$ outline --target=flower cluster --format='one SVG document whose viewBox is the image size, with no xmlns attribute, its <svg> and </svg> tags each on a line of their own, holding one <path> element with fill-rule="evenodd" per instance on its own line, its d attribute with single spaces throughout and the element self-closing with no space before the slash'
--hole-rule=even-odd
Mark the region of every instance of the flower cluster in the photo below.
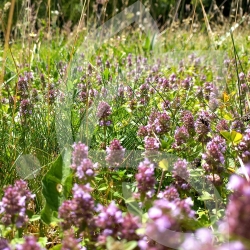
<svg viewBox="0 0 250 250">
<path fill-rule="evenodd" d="M 238 132 L 243 133 L 245 129 L 244 123 L 243 122 L 239 120 L 236 120 L 232 122 L 231 127 L 232 130 L 236 130 Z"/>
<path fill-rule="evenodd" d="M 112 110 L 109 104 L 103 101 L 101 101 L 98 106 L 97 109 L 97 117 L 99 120 L 101 126 L 103 125 L 107 126 L 111 124 L 110 120 L 107 120 L 107 118 L 111 115 L 112 111 Z"/>
<path fill-rule="evenodd" d="M 138 192 L 139 193 L 135 194 L 135 197 L 138 198 L 143 201 L 146 198 L 151 198 L 154 194 L 155 191 L 154 188 L 156 181 L 155 177 L 154 176 L 154 166 L 146 157 L 145 160 L 139 164 L 138 168 L 138 172 L 136 175 L 136 177 Z"/>
<path fill-rule="evenodd" d="M 45 249 L 41 247 L 37 242 L 36 238 L 33 236 L 27 236 L 29 237 L 25 237 L 25 242 L 23 244 L 19 244 L 16 246 L 16 250 L 41 250 Z"/>
<path fill-rule="evenodd" d="M 140 99 L 139 98 L 139 103 L 142 105 L 147 105 L 150 99 L 149 93 L 150 87 L 148 83 L 145 83 L 141 85 L 139 91 L 138 96 Z"/>
<path fill-rule="evenodd" d="M 230 197 L 228 205 L 226 211 L 226 221 L 230 235 L 235 237 L 244 238 L 248 241 L 250 238 L 250 232 L 249 228 L 250 222 L 249 212 L 250 210 L 250 185 L 248 181 L 244 178 L 240 176 L 236 175 L 232 175 L 228 184 L 229 189 L 234 191 Z M 246 166 L 248 174 L 250 173 L 249 166 Z"/>
<path fill-rule="evenodd" d="M 24 117 L 26 117 L 32 114 L 33 105 L 31 103 L 29 99 L 23 99 L 20 104 L 20 115 Z"/>
<path fill-rule="evenodd" d="M 176 201 L 174 200 L 179 199 L 179 194 L 177 189 L 172 185 L 170 186 L 166 186 L 165 190 L 160 192 L 159 193 L 157 196 L 158 198 L 163 199 L 161 198 L 166 199 L 170 201 Z"/>
<path fill-rule="evenodd" d="M 168 79 L 167 79 L 164 77 L 160 78 L 159 77 L 157 81 L 158 83 L 158 88 L 162 90 L 167 90 L 169 87 L 169 83 Z"/>
<path fill-rule="evenodd" d="M 146 231 L 146 235 L 152 238 L 158 242 L 168 244 L 178 244 L 179 240 L 178 237 L 178 233 L 174 233 L 173 231 L 178 231 L 187 220 L 194 219 L 195 212 L 190 208 L 193 204 L 190 198 L 183 200 L 177 199 L 173 201 L 170 201 L 166 199 L 160 199 L 155 201 L 153 207 L 150 208 L 148 212 L 149 220 L 147 224 Z"/>
<path fill-rule="evenodd" d="M 88 146 L 87 146 L 84 144 L 80 142 L 78 143 L 74 143 L 73 147 L 72 158 L 72 168 L 76 168 L 77 166 L 81 164 L 82 160 L 88 157 Z"/>
<path fill-rule="evenodd" d="M 209 105 L 210 110 L 214 112 L 219 106 L 219 101 L 216 97 L 216 94 L 212 93 L 210 95 L 209 102 L 208 107 Z"/>
<path fill-rule="evenodd" d="M 137 240 L 139 239 L 139 235 L 136 232 L 140 227 L 141 226 L 139 222 L 139 218 L 131 215 L 132 214 L 127 213 L 123 218 L 123 221 L 121 229 L 120 237 L 129 241 Z"/>
<path fill-rule="evenodd" d="M 226 141 L 222 138 L 219 136 L 215 136 L 211 141 L 207 143 L 206 152 L 207 153 L 202 154 L 202 159 L 203 157 L 204 162 L 202 166 L 206 172 L 207 173 L 208 173 L 207 179 L 217 185 L 221 184 L 222 181 L 219 175 L 223 170 L 225 161 L 224 154 L 226 150 Z"/>
<path fill-rule="evenodd" d="M 74 233 L 72 229 L 70 230 L 68 230 L 64 232 L 64 238 L 63 238 L 61 250 L 85 250 L 85 248 L 84 248 L 80 245 L 80 241 L 82 240 L 77 239 L 74 237 Z"/>
<path fill-rule="evenodd" d="M 191 112 L 187 110 L 183 112 L 181 117 L 182 123 L 183 121 L 183 126 L 188 130 L 189 134 L 191 134 L 192 135 L 194 131 L 194 118 Z"/>
<path fill-rule="evenodd" d="M 121 165 L 124 159 L 125 152 L 125 148 L 122 147 L 119 140 L 115 139 L 110 143 L 110 146 L 106 148 L 107 155 L 105 159 L 107 163 L 108 163 L 110 167 L 117 167 Z"/>
<path fill-rule="evenodd" d="M 21 97 L 22 98 L 27 98 L 28 96 L 29 86 L 29 82 L 33 80 L 34 79 L 33 72 L 24 72 L 24 75 L 23 76 L 19 76 L 19 78 L 17 83 L 17 87 L 18 93 Z"/>
<path fill-rule="evenodd" d="M 92 163 L 92 161 L 88 158 L 88 147 L 84 144 L 80 142 L 73 145 L 72 160 L 71 168 L 76 171 L 76 175 L 78 178 L 86 183 L 90 181 L 95 175 L 95 174 L 94 170 L 96 166 L 97 165 Z"/>
<path fill-rule="evenodd" d="M 49 104 L 53 104 L 56 100 L 56 98 L 58 95 L 58 90 L 56 88 L 55 84 L 51 83 L 52 84 L 48 84 L 48 93 L 45 94 L 45 98 L 48 100 Z"/>
<path fill-rule="evenodd" d="M 152 130 L 156 135 L 159 135 L 164 134 L 169 131 L 170 125 L 170 119 L 169 115 L 165 112 L 152 112 L 149 118 L 148 129 L 148 131 Z"/>
<path fill-rule="evenodd" d="M 85 160 L 84 158 L 79 166 L 78 165 L 76 171 L 76 175 L 79 179 L 84 181 L 85 182 L 89 181 L 93 178 L 95 174 L 94 169 L 96 166 L 96 164 L 93 164 L 91 160 L 87 158 Z"/>
<path fill-rule="evenodd" d="M 87 88 L 86 84 L 83 84 L 81 83 L 77 85 L 78 93 L 79 91 L 78 96 L 78 98 L 80 102 L 86 102 L 87 98 Z"/>
<path fill-rule="evenodd" d="M 100 228 L 102 230 L 101 233 L 98 238 L 98 243 L 101 244 L 105 244 L 106 240 L 108 236 L 111 236 L 115 238 L 120 237 L 121 239 L 132 240 L 137 240 L 140 238 L 139 237 L 136 233 L 136 231 L 140 226 L 138 219 L 138 218 L 128 214 L 127 215 L 123 217 L 121 210 L 119 210 L 113 201 L 106 207 L 104 207 L 100 206 L 99 208 L 101 211 L 95 219 L 96 226 Z"/>
<path fill-rule="evenodd" d="M 176 129 L 174 137 L 175 139 L 175 141 L 173 145 L 173 148 L 177 148 L 181 146 L 182 144 L 186 143 L 189 137 L 189 134 L 187 128 L 185 126 L 181 126 L 181 127 Z"/>
<path fill-rule="evenodd" d="M 208 135 L 209 131 L 210 133 L 210 122 L 211 118 L 210 114 L 206 111 L 201 111 L 199 114 L 197 119 L 195 123 L 195 132 L 196 132 L 198 136 L 197 140 L 203 143 L 205 143 L 209 140 Z"/>
<path fill-rule="evenodd" d="M 238 150 L 241 154 L 242 159 L 244 163 L 249 163 L 250 161 L 250 149 L 249 151 L 250 147 L 250 128 L 247 128 L 245 131 L 245 132 L 241 141 L 238 145 Z"/>
<path fill-rule="evenodd" d="M 181 83 L 181 86 L 186 90 L 187 90 L 191 87 L 192 83 L 192 78 L 190 77 L 185 78 Z"/>
<path fill-rule="evenodd" d="M 0 217 L 2 214 L 2 216 L 1 220 L 3 224 L 7 226 L 13 224 L 15 224 L 17 228 L 20 228 L 24 226 L 24 225 L 27 221 L 26 209 L 29 202 L 29 201 L 35 197 L 35 195 L 30 192 L 28 188 L 28 184 L 25 181 L 21 180 L 17 180 L 13 186 L 8 186 L 4 191 L 4 195 L 0 203 Z"/>
<path fill-rule="evenodd" d="M 187 181 L 188 181 L 189 177 L 188 162 L 185 160 L 178 159 L 174 164 L 174 167 L 172 172 L 172 176 L 174 179 L 174 184 L 177 188 L 185 190 L 190 188 L 190 186 Z"/>
<path fill-rule="evenodd" d="M 26 78 L 21 76 L 20 76 L 17 83 L 17 89 L 22 97 L 26 97 L 26 93 L 28 90 L 28 82 Z"/>
<path fill-rule="evenodd" d="M 144 136 L 149 135 L 147 136 L 152 136 L 153 134 L 160 135 L 164 134 L 169 131 L 170 125 L 170 119 L 169 115 L 165 112 L 160 112 L 154 111 L 150 113 L 148 124 L 145 126 L 141 126 L 138 131 L 138 135 L 140 136 Z"/>
<path fill-rule="evenodd" d="M 146 136 L 144 139 L 145 147 L 146 151 L 157 150 L 160 148 L 160 144 L 158 139 L 154 137 L 152 137 Z"/>
<path fill-rule="evenodd" d="M 72 225 L 73 225 L 79 228 L 79 231 L 83 231 L 86 227 L 87 226 L 91 225 L 93 217 L 93 213 L 95 208 L 94 205 L 94 201 L 90 193 L 92 190 L 89 184 L 83 185 L 81 185 L 75 184 L 73 188 L 73 196 L 72 200 L 67 200 L 63 202 L 59 209 L 59 217 L 64 220 L 60 223 L 64 231 L 65 230 L 70 229 Z"/>
<path fill-rule="evenodd" d="M 210 94 L 213 93 L 214 87 L 213 83 L 211 82 L 205 82 L 204 84 L 203 95 L 207 101 L 208 99 L 209 101 Z"/>
<path fill-rule="evenodd" d="M 219 246 L 216 242 L 215 238 L 210 230 L 206 228 L 200 228 L 202 229 L 198 229 L 195 233 L 195 237 L 188 235 L 182 244 L 180 249 L 185 250 L 201 249 L 206 250 L 246 250 L 245 246 L 240 242 L 236 241 L 225 243 Z"/>
<path fill-rule="evenodd" d="M 11 249 L 9 245 L 7 240 L 0 237 L 0 249 L 5 250 L 11 250 Z"/>
<path fill-rule="evenodd" d="M 229 130 L 229 126 L 227 121 L 223 119 L 221 120 L 220 120 L 216 126 L 217 131 Z"/>
</svg>

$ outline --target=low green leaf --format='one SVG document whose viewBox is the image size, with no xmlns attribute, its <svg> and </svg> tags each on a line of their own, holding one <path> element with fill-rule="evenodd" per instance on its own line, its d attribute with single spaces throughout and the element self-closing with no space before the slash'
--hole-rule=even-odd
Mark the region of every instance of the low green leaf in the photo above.
<svg viewBox="0 0 250 250">
<path fill-rule="evenodd" d="M 44 197 L 46 201 L 46 204 L 44 208 L 41 213 L 41 219 L 47 224 L 51 223 L 53 218 L 52 214 L 55 210 L 57 212 L 59 208 L 63 201 L 69 198 L 71 191 L 72 187 L 73 177 L 71 173 L 71 170 L 68 165 L 64 165 L 62 155 L 59 156 L 51 165 L 50 169 L 44 177 L 42 181 L 42 192 Z M 67 151 L 64 156 L 66 162 L 71 152 Z"/>
<path fill-rule="evenodd" d="M 231 142 L 231 133 L 227 131 L 223 130 L 224 131 L 220 131 L 220 133 L 226 140 Z"/>
<path fill-rule="evenodd" d="M 230 121 L 234 120 L 233 119 L 232 115 L 229 113 L 225 113 L 223 116 L 224 119 Z"/>
<path fill-rule="evenodd" d="M 243 136 L 242 134 L 238 132 L 233 130 L 232 132 L 231 130 L 231 139 L 234 144 L 238 144 L 241 140 Z"/>
<path fill-rule="evenodd" d="M 47 237 L 39 237 L 38 241 L 39 243 L 42 247 L 46 247 L 46 245 L 48 241 Z"/>
<path fill-rule="evenodd" d="M 31 222 L 33 222 L 41 219 L 41 217 L 38 213 L 38 215 L 34 215 L 28 220 Z"/>
<path fill-rule="evenodd" d="M 58 244 L 58 245 L 52 247 L 51 250 L 61 250 L 62 246 L 62 244 Z"/>
<path fill-rule="evenodd" d="M 109 186 L 105 186 L 97 189 L 99 190 L 97 191 L 103 191 L 107 189 L 108 187 Z"/>
<path fill-rule="evenodd" d="M 198 196 L 198 200 L 204 201 L 209 200 L 213 200 L 213 198 L 211 194 L 205 191 L 202 191 L 202 194 L 199 198 Z"/>
</svg>

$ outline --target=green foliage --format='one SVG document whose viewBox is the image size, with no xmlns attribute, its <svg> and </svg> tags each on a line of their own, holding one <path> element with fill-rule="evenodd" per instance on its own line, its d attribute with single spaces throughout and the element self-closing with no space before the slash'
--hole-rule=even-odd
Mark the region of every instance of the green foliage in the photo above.
<svg viewBox="0 0 250 250">
<path fill-rule="evenodd" d="M 66 199 L 70 197 L 72 186 L 72 174 L 68 164 L 65 164 L 65 161 L 63 161 L 63 156 L 60 154 L 54 162 L 50 164 L 50 168 L 46 175 L 43 178 L 42 183 L 43 187 L 42 192 L 44 197 L 46 201 L 46 204 L 44 208 L 41 212 L 41 218 L 44 222 L 48 224 L 52 222 L 53 213 L 55 214 L 62 203 Z M 68 163 L 69 152 L 66 152 L 64 160 Z"/>
</svg>

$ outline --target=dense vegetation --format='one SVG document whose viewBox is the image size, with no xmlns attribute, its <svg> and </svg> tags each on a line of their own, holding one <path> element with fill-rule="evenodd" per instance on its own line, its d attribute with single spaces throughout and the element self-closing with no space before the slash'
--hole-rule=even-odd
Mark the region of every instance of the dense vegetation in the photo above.
<svg viewBox="0 0 250 250">
<path fill-rule="evenodd" d="M 33 26 L 32 29 L 39 30 L 46 28 L 48 20 L 48 14 L 51 10 L 51 15 L 55 15 L 56 23 L 60 29 L 66 28 L 71 29 L 78 24 L 81 16 L 82 8 L 86 8 L 86 15 L 93 18 L 90 23 L 99 25 L 107 20 L 117 13 L 123 10 L 127 7 L 138 1 L 135 0 L 99 0 L 95 1 L 71 0 L 42 0 L 38 1 L 34 0 L 15 0 L 15 8 L 13 18 L 13 30 L 20 35 L 20 33 L 23 27 L 23 23 L 27 21 L 32 22 Z M 221 0 L 177 0 L 179 1 L 171 0 L 143 0 L 142 3 L 148 8 L 150 13 L 157 22 L 159 27 L 163 29 L 170 26 L 173 21 L 186 22 L 190 22 L 190 18 L 196 20 L 194 21 L 202 20 L 204 15 L 203 8 L 206 11 L 209 21 L 218 24 L 232 23 L 232 22 L 246 14 L 249 14 L 250 8 L 249 0 L 225 0 L 227 1 Z M 7 23 L 10 0 L 3 0 L 0 4 L 0 9 L 2 9 L 2 17 L 3 25 L 0 26 L 0 31 L 4 32 Z M 25 13 L 28 7 L 30 11 L 30 18 L 25 20 Z"/>
<path fill-rule="evenodd" d="M 18 0 L 14 11 L 12 30 L 8 18 L 11 7 L 8 3 L 2 6 L 2 26 L 5 35 L 2 43 L 4 47 L 0 52 L 1 64 L 0 143 L 0 249 L 126 249 L 156 250 L 166 249 L 250 250 L 249 218 L 250 198 L 249 191 L 250 159 L 249 94 L 250 72 L 250 38 L 246 32 L 250 23 L 249 17 L 242 13 L 227 18 L 209 9 L 212 1 L 192 1 L 193 14 L 185 13 L 174 21 L 171 13 L 178 13 L 187 2 L 179 1 L 179 8 L 174 1 L 155 1 L 155 6 L 145 3 L 144 13 L 150 10 L 155 18 L 159 18 L 160 34 L 151 21 L 131 24 L 120 30 L 125 21 L 121 19 L 118 23 L 107 25 L 95 33 L 95 27 L 106 22 L 97 16 L 91 3 L 69 1 L 29 2 Z M 114 15 L 114 9 L 123 10 L 133 2 L 106 2 L 107 18 Z M 141 12 L 129 13 L 132 17 L 144 12 L 141 5 Z M 55 10 L 62 11 L 64 19 L 60 21 L 59 14 Z M 217 22 L 227 20 L 223 27 Z M 237 6 L 243 9 L 244 0 Z M 167 16 L 160 20 L 160 16 L 167 12 Z M 190 14 L 191 22 L 184 22 Z"/>
</svg>

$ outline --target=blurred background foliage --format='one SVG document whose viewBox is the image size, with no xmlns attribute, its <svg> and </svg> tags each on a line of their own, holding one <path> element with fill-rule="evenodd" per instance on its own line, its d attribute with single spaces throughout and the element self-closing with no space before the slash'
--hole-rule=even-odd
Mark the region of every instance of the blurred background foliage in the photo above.
<svg viewBox="0 0 250 250">
<path fill-rule="evenodd" d="M 16 35 L 22 32 L 26 23 L 27 23 L 29 27 L 33 27 L 31 31 L 35 32 L 44 27 L 47 27 L 50 9 L 51 25 L 54 25 L 69 32 L 77 25 L 80 19 L 83 6 L 85 9 L 85 20 L 88 19 L 92 25 L 98 25 L 97 17 L 101 17 L 99 20 L 103 22 L 138 0 L 15 0 L 15 6 L 13 22 L 13 31 Z M 249 6 L 250 0 L 142 0 L 141 2 L 149 9 L 151 14 L 158 24 L 160 28 L 165 28 L 170 26 L 173 22 L 177 22 L 181 23 L 185 20 L 189 22 L 192 18 L 192 22 L 203 20 L 204 16 L 202 4 L 205 10 L 208 20 L 214 22 L 221 24 L 238 20 L 244 15 L 249 13 Z M 0 0 L 1 20 L 2 25 L 0 27 L 1 35 L 3 38 L 6 25 L 7 27 L 8 14 L 11 0 Z"/>
</svg>

